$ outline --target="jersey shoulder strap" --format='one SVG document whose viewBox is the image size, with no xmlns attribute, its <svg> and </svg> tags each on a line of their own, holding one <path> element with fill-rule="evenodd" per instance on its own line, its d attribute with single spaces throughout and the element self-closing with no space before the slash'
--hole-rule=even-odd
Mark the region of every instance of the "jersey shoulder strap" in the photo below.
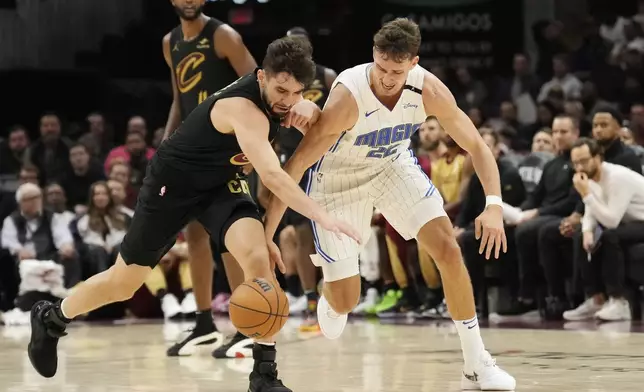
<svg viewBox="0 0 644 392">
<path fill-rule="evenodd" d="M 181 26 L 179 25 L 174 28 L 170 33 L 170 50 L 172 51 L 173 48 L 182 38 Z"/>
</svg>

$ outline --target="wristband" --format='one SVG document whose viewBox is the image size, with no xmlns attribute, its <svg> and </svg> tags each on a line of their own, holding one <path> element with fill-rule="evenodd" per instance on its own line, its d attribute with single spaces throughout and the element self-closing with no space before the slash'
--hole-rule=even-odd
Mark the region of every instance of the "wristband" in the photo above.
<svg viewBox="0 0 644 392">
<path fill-rule="evenodd" d="M 490 205 L 497 205 L 503 207 L 503 202 L 501 197 L 493 195 L 489 195 L 487 196 L 486 197 L 486 207 Z"/>
</svg>

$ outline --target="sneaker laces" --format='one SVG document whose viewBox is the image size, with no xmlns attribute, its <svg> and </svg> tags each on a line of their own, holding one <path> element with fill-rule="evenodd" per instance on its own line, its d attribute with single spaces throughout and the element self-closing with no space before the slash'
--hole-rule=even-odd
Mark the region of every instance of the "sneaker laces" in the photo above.
<svg viewBox="0 0 644 392">
<path fill-rule="evenodd" d="M 489 367 L 496 367 L 496 359 L 492 357 L 490 353 L 486 350 L 485 350 L 481 358 L 484 365 L 484 366 Z"/>
</svg>

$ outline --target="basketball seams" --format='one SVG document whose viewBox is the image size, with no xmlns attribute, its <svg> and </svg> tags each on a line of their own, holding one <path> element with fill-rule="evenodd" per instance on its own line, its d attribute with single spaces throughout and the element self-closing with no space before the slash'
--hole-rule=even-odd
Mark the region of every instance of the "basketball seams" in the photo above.
<svg viewBox="0 0 644 392">
<path fill-rule="evenodd" d="M 242 286 L 245 286 L 250 288 L 260 294 L 260 297 L 266 301 L 268 305 L 269 309 L 269 313 L 272 314 L 272 307 L 270 303 L 266 297 L 264 295 L 264 293 L 263 293 L 254 287 L 248 284 L 244 283 L 242 283 Z"/>
<path fill-rule="evenodd" d="M 257 278 L 263 282 L 262 284 L 258 284 L 256 279 L 242 283 L 240 286 L 246 286 L 250 288 L 266 301 L 268 307 L 268 311 L 255 309 L 258 307 L 250 292 L 246 294 L 239 293 L 241 302 L 251 301 L 242 306 L 234 301 L 230 301 L 231 311 L 239 316 L 234 321 L 252 321 L 254 325 L 240 325 L 236 322 L 233 323 L 241 333 L 247 336 L 252 333 L 252 338 L 262 338 L 274 335 L 282 329 L 286 321 L 289 316 L 288 312 L 289 304 L 283 290 L 273 281 Z M 263 283 L 270 285 L 275 292 L 275 313 L 267 291 L 264 289 Z M 263 314 L 266 318 L 260 321 L 258 319 Z M 273 317 L 272 324 L 270 318 Z M 264 333 L 260 332 L 262 329 Z"/>
<path fill-rule="evenodd" d="M 275 315 L 278 316 L 279 316 L 280 306 L 280 301 L 279 294 L 276 287 L 271 283 L 273 282 L 267 282 L 272 286 L 274 291 L 276 295 L 276 308 L 277 306 L 276 312 L 279 313 Z M 268 331 L 268 333 L 272 332 L 273 329 L 277 320 L 277 317 L 275 317 L 271 326 Z M 272 313 L 272 308 L 271 311 Z"/>
</svg>

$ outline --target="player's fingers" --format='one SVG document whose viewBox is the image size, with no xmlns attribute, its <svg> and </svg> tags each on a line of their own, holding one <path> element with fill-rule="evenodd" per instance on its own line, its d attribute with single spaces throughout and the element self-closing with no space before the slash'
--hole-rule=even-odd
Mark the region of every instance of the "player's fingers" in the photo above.
<svg viewBox="0 0 644 392">
<path fill-rule="evenodd" d="M 276 261 L 277 266 L 278 268 L 281 273 L 285 274 L 286 270 L 285 265 L 280 256 Z"/>
<path fill-rule="evenodd" d="M 502 246 L 502 233 L 500 232 L 496 234 L 495 241 L 495 245 L 494 243 L 495 248 L 495 250 L 494 248 L 495 254 L 494 255 L 495 259 L 499 259 L 500 253 Z"/>
<path fill-rule="evenodd" d="M 480 236 L 479 235 L 480 239 L 479 254 L 483 254 L 485 247 L 487 243 L 487 239 L 489 235 L 488 231 L 487 229 L 483 227 L 484 228 L 480 229 L 482 232 Z"/>
<path fill-rule="evenodd" d="M 507 237 L 505 231 L 503 231 L 502 235 L 503 253 L 507 253 Z"/>
<path fill-rule="evenodd" d="M 481 222 L 479 218 L 476 218 L 475 221 L 475 237 L 477 240 L 481 238 L 481 231 L 482 227 Z"/>
<path fill-rule="evenodd" d="M 486 245 L 486 249 L 485 256 L 486 260 L 489 260 L 495 243 L 496 234 L 490 230 L 487 237 Z"/>
</svg>

